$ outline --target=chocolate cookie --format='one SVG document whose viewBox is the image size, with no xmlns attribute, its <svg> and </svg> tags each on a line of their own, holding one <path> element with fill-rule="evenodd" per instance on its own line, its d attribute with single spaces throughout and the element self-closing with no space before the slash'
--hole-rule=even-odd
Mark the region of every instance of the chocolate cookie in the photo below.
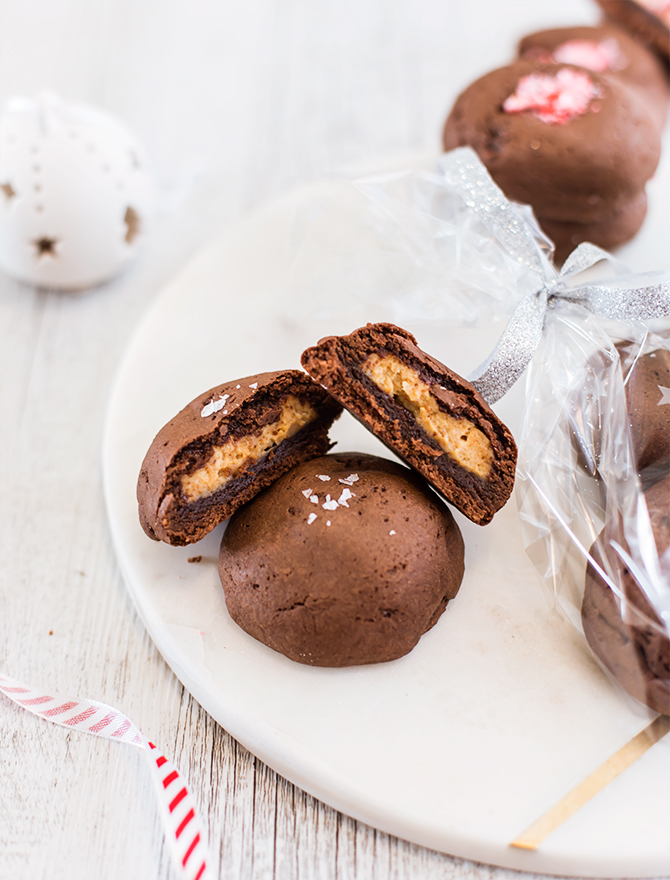
<svg viewBox="0 0 670 880">
<path fill-rule="evenodd" d="M 635 93 L 612 78 L 571 66 L 520 61 L 491 72 L 474 83 L 459 96 L 443 130 L 444 150 L 466 145 L 474 148 L 492 176 L 509 198 L 532 206 L 537 216 L 554 222 L 596 224 L 629 207 L 654 172 L 660 156 L 660 135 L 652 115 Z"/>
<path fill-rule="evenodd" d="M 661 347 L 640 355 L 639 343 L 624 340 L 616 344 L 623 376 L 630 435 L 636 470 L 641 474 L 645 483 L 650 484 L 664 477 L 670 465 L 670 351 Z M 608 372 L 611 367 L 610 356 L 599 351 L 589 363 L 589 372 L 569 400 L 567 415 L 570 431 L 578 456 L 578 463 L 594 476 L 601 468 L 603 441 L 608 432 L 621 432 L 609 416 L 608 389 Z"/>
<path fill-rule="evenodd" d="M 421 474 L 468 518 L 481 525 L 488 523 L 498 509 L 506 503 L 513 489 L 517 450 L 513 437 L 472 385 L 418 348 L 414 336 L 391 324 L 367 324 L 345 337 L 328 337 L 303 353 L 302 364 L 311 376 L 320 383 L 370 430 Z"/>
<path fill-rule="evenodd" d="M 665 0 L 642 0 L 638 2 L 631 0 L 597 0 L 607 17 L 628 31 L 638 40 L 656 52 L 667 64 L 670 59 L 670 4 Z"/>
<path fill-rule="evenodd" d="M 544 63 L 566 63 L 618 78 L 626 85 L 637 90 L 647 103 L 656 120 L 658 127 L 662 128 L 667 117 L 670 94 L 670 82 L 667 71 L 657 55 L 642 45 L 624 30 L 612 24 L 605 24 L 595 27 L 585 26 L 549 29 L 530 34 L 520 41 L 518 49 L 519 58 Z"/>
<path fill-rule="evenodd" d="M 219 571 L 230 616 L 250 635 L 296 662 L 318 666 L 339 667 L 393 660 L 411 651 L 423 633 L 432 627 L 459 589 L 464 569 L 464 549 L 461 534 L 448 509 L 417 474 L 396 463 L 365 454 L 346 453 L 324 456 L 299 465 L 234 514 L 223 536 L 219 560 Z"/>
<path fill-rule="evenodd" d="M 591 564 L 587 567 L 584 597 L 582 607 L 582 622 L 587 640 L 595 654 L 627 692 L 656 711 L 670 715 L 670 643 L 665 627 L 628 569 L 602 534 L 590 550 L 595 563 L 607 570 L 625 599 L 625 610 L 622 614 L 622 599 L 615 593 Z M 670 546 L 670 476 L 666 478 L 645 492 L 654 538 L 659 556 Z M 618 542 L 625 548 L 626 542 L 621 536 Z"/>
<path fill-rule="evenodd" d="M 638 472 L 652 467 L 661 468 L 670 465 L 670 350 L 660 348 L 635 358 L 632 364 L 628 363 L 627 352 L 630 344 L 620 343 L 617 347 L 622 359 L 622 368 L 624 372 L 627 407 L 633 446 Z"/>
<path fill-rule="evenodd" d="M 229 382 L 205 392 L 187 406 L 158 433 L 144 459 L 137 486 L 140 521 L 148 537 L 175 545 L 184 545 L 198 541 L 258 492 L 298 462 L 323 454 L 329 449 L 328 430 L 342 408 L 301 371 L 284 371 L 261 374 Z"/>
<path fill-rule="evenodd" d="M 646 193 L 643 189 L 629 204 L 596 222 L 589 223 L 557 221 L 541 216 L 536 217 L 541 227 L 553 242 L 555 246 L 554 261 L 558 264 L 562 264 L 572 251 L 582 242 L 596 242 L 606 250 L 612 250 L 626 243 L 639 231 L 647 212 L 647 198 Z"/>
</svg>

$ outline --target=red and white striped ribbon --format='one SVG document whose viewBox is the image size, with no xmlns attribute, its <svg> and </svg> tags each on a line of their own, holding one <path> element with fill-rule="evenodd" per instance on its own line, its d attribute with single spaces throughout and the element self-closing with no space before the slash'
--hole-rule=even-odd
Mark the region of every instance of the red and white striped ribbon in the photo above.
<svg viewBox="0 0 670 880">
<path fill-rule="evenodd" d="M 156 789 L 167 842 L 180 878 L 184 880 L 210 880 L 209 860 L 203 827 L 194 800 L 178 770 L 144 735 L 127 717 L 113 707 L 96 701 L 48 694 L 0 674 L 0 691 L 20 706 L 34 714 L 67 728 L 81 731 L 108 739 L 127 743 L 144 749 L 150 765 Z"/>
</svg>

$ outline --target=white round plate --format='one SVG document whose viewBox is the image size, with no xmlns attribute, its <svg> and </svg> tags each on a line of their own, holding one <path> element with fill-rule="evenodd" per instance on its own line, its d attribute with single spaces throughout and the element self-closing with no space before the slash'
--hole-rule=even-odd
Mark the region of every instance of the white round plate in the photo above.
<svg viewBox="0 0 670 880">
<path fill-rule="evenodd" d="M 523 870 L 583 876 L 653 876 L 670 874 L 670 743 L 662 741 L 554 832 L 534 853 L 509 847 L 515 837 L 648 722 L 648 717 L 621 698 L 590 658 L 577 635 L 554 610 L 523 550 L 514 498 L 485 529 L 458 518 L 466 541 L 466 575 L 458 597 L 410 655 L 392 663 L 345 669 L 312 668 L 294 663 L 249 638 L 228 617 L 215 565 L 223 525 L 197 545 L 178 549 L 148 540 L 138 524 L 135 486 L 142 459 L 156 431 L 192 398 L 217 383 L 267 370 L 298 367 L 300 352 L 321 336 L 349 331 L 367 320 L 387 319 L 388 314 L 322 308 L 311 311 L 294 264 L 300 230 L 330 189 L 321 183 L 272 204 L 214 241 L 158 298 L 138 330 L 121 365 L 109 408 L 104 447 L 105 490 L 114 542 L 128 587 L 150 634 L 174 672 L 203 707 L 238 740 L 276 771 L 331 806 L 382 830 L 450 854 Z M 420 345 L 461 373 L 468 373 L 490 350 L 501 328 L 439 330 L 425 322 L 409 324 Z M 338 448 L 389 454 L 346 413 L 335 426 Z M 518 428 L 523 392 L 520 383 L 496 408 L 514 431 Z M 654 232 L 622 254 L 636 268 L 643 268 Z M 654 185 L 667 184 L 667 171 Z"/>
</svg>

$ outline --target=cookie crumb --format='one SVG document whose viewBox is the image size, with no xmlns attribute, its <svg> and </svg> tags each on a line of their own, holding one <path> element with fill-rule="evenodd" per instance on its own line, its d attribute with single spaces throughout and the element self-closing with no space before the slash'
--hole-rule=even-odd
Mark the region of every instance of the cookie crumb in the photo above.
<svg viewBox="0 0 670 880">
<path fill-rule="evenodd" d="M 201 562 L 202 558 L 202 555 L 196 555 L 198 556 L 189 557 L 187 561 L 189 562 L 187 563 L 197 563 Z"/>
<path fill-rule="evenodd" d="M 49 632 L 49 635 L 53 635 L 54 633 L 53 629 L 52 631 L 51 629 Z"/>
</svg>

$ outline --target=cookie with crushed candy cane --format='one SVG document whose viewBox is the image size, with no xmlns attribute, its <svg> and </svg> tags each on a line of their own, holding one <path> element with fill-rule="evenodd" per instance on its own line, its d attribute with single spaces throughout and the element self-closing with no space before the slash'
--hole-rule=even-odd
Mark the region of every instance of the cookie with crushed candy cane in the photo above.
<svg viewBox="0 0 670 880">
<path fill-rule="evenodd" d="M 588 239 L 604 248 L 623 243 L 636 233 L 646 214 L 645 186 L 658 165 L 661 148 L 660 134 L 657 120 L 639 94 L 614 77 L 573 65 L 522 61 L 492 71 L 469 86 L 456 101 L 443 129 L 443 146 L 445 150 L 468 145 L 475 150 L 496 183 L 511 200 L 531 205 L 541 227 L 555 240 L 558 262 L 562 262 L 578 242 Z"/>
<path fill-rule="evenodd" d="M 197 542 L 239 507 L 296 464 L 327 452 L 331 445 L 327 431 L 343 409 L 322 388 L 301 371 L 290 370 L 260 374 L 232 381 L 208 390 L 190 403 L 157 434 L 144 459 L 137 486 L 140 522 L 148 537 L 174 545 L 185 545 Z"/>
<path fill-rule="evenodd" d="M 464 547 L 461 533 L 448 508 L 418 474 L 395 462 L 362 453 L 341 453 L 320 457 L 295 467 L 232 516 L 222 540 L 218 568 L 230 616 L 243 630 L 265 645 L 295 661 L 312 666 L 339 667 L 389 661 L 407 654 L 436 622 L 458 590 L 464 573 Z"/>
<path fill-rule="evenodd" d="M 660 129 L 664 126 L 668 113 L 670 98 L 670 85 L 667 68 L 654 52 L 644 46 L 623 29 L 613 24 L 607 23 L 597 26 L 581 26 L 554 28 L 535 32 L 524 37 L 519 43 L 518 56 L 525 60 L 546 63 L 567 63 L 618 79 L 625 85 L 636 90 L 646 102 Z"/>
</svg>

